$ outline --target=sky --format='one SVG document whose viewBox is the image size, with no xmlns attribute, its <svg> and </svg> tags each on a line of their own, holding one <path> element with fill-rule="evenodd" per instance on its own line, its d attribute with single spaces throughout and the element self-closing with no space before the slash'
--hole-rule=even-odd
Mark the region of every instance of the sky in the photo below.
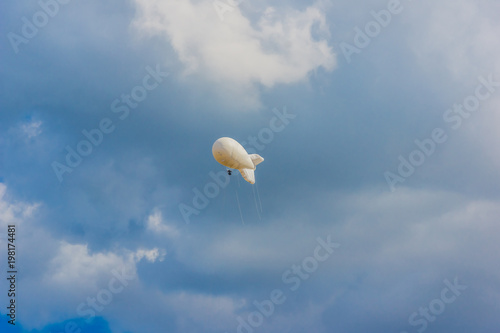
<svg viewBox="0 0 500 333">
<path fill-rule="evenodd" d="M 476 332 L 499 332 L 500 270 L 498 263 L 500 224 L 500 131 L 500 3 L 493 0 L 288 1 L 206 0 L 152 0 L 106 1 L 46 0 L 22 2 L 4 1 L 1 14 L 0 137 L 0 327 L 2 332 L 31 333 L 121 332 L 203 332 L 207 333 L 300 332 Z M 212 156 L 211 147 L 219 137 L 231 137 L 265 159 L 256 169 L 256 185 L 250 185 L 235 171 L 230 177 Z"/>
</svg>

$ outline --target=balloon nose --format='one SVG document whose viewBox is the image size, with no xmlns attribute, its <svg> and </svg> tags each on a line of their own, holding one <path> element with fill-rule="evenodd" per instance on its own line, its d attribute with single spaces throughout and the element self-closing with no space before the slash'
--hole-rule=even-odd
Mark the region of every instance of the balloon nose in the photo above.
<svg viewBox="0 0 500 333">
<path fill-rule="evenodd" d="M 222 162 L 226 160 L 226 155 L 228 154 L 227 149 L 227 148 L 221 140 L 219 139 L 213 144 L 212 151 L 214 157 L 220 162 Z"/>
<path fill-rule="evenodd" d="M 212 149 L 213 153 L 220 152 L 222 149 L 223 151 L 223 146 L 221 142 L 218 139 L 213 145 Z"/>
</svg>

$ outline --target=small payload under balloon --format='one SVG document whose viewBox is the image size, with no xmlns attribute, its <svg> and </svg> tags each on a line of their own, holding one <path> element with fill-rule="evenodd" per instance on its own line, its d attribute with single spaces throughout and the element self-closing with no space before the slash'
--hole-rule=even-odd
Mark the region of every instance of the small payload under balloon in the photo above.
<svg viewBox="0 0 500 333">
<path fill-rule="evenodd" d="M 221 164 L 232 169 L 238 169 L 245 180 L 251 184 L 255 184 L 255 178 L 254 171 L 259 163 L 263 162 L 264 158 L 257 154 L 248 154 L 244 147 L 234 139 L 227 137 L 223 137 L 215 141 L 212 148 L 212 152 L 215 159 Z"/>
</svg>

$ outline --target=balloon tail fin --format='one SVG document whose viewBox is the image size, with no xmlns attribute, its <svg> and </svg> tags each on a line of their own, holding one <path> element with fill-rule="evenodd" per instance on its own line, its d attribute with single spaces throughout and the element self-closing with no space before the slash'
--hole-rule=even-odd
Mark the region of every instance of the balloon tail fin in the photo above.
<svg viewBox="0 0 500 333">
<path fill-rule="evenodd" d="M 255 182 L 255 177 L 254 170 L 250 169 L 239 169 L 240 172 L 243 178 L 248 182 L 252 184 L 256 183 Z"/>
<path fill-rule="evenodd" d="M 249 156 L 252 161 L 254 165 L 255 166 L 256 166 L 265 160 L 264 159 L 264 158 L 257 154 L 250 154 Z"/>
</svg>

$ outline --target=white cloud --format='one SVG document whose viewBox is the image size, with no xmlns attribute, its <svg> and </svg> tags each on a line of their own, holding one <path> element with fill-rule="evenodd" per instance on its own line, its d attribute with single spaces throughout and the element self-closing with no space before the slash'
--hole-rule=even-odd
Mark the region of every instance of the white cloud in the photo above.
<svg viewBox="0 0 500 333">
<path fill-rule="evenodd" d="M 3 234 L 9 224 L 14 224 L 17 226 L 23 223 L 27 219 L 31 217 L 36 210 L 40 205 L 39 203 L 31 204 L 26 203 L 22 202 L 12 202 L 6 197 L 7 187 L 4 183 L 0 183 L 0 225 L 2 229 L 0 232 Z"/>
<path fill-rule="evenodd" d="M 160 209 L 155 209 L 147 219 L 147 229 L 153 231 L 154 233 L 161 234 L 165 235 L 169 237 L 175 237 L 179 236 L 179 231 L 174 227 L 165 223 L 162 216 Z"/>
<path fill-rule="evenodd" d="M 112 269 L 117 269 L 126 266 L 135 266 L 134 263 L 135 254 L 123 257 L 112 252 L 103 253 L 99 252 L 95 253 L 90 253 L 87 244 L 70 244 L 64 241 L 61 241 L 58 254 L 51 261 L 47 274 L 47 278 L 51 281 L 59 285 L 63 284 L 68 285 L 94 285 L 99 277 L 105 275 L 109 275 Z"/>
<path fill-rule="evenodd" d="M 135 272 L 137 263 L 143 259 L 153 263 L 157 260 L 163 261 L 166 254 L 166 250 L 155 247 L 151 249 L 140 248 L 135 251 L 123 250 L 119 250 L 116 253 L 111 251 L 103 252 L 90 253 L 87 244 L 70 244 L 61 240 L 58 253 L 51 261 L 47 274 L 48 280 L 61 284 L 75 285 L 75 283 L 91 285 L 95 283 L 103 276 L 109 275 L 113 269 L 119 269 L 122 267 L 128 267 Z"/>
<path fill-rule="evenodd" d="M 137 263 L 144 259 L 151 263 L 162 260 L 167 252 L 158 248 L 149 249 L 141 248 L 135 251 L 124 249 L 117 249 L 113 251 L 91 252 L 86 244 L 71 244 L 65 241 L 59 241 L 59 246 L 51 259 L 47 258 L 46 271 L 40 276 L 26 276 L 26 293 L 21 300 L 25 304 L 29 298 L 30 306 L 25 308 L 24 312 L 29 316 L 30 320 L 25 322 L 25 326 L 40 328 L 51 322 L 63 321 L 78 315 L 77 309 L 82 303 L 86 303 L 90 297 L 94 297 L 102 288 L 109 288 L 109 284 L 116 275 L 123 275 L 125 271 L 128 279 L 126 291 L 121 297 L 138 297 L 133 293 L 142 287 L 137 271 Z M 113 308 L 117 306 L 115 302 L 106 306 L 105 311 L 99 314 L 105 316 L 109 313 L 113 313 Z M 50 306 L 44 303 L 44 312 L 39 311 L 48 295 L 59 295 L 51 298 Z M 55 242 L 54 238 L 46 237 L 45 242 Z M 42 291 L 36 293 L 38 297 L 31 297 L 38 290 Z M 130 299 L 128 303 L 134 303 Z"/>
<path fill-rule="evenodd" d="M 163 261 L 167 252 L 163 249 L 154 248 L 150 250 L 144 249 L 138 249 L 135 253 L 135 258 L 137 262 L 144 258 L 148 261 L 152 263 L 153 263 L 158 259 L 159 261 Z"/>
<path fill-rule="evenodd" d="M 42 132 L 41 128 L 42 122 L 40 121 L 32 121 L 32 122 L 25 124 L 21 125 L 22 132 L 26 135 L 28 139 L 35 137 L 41 134 Z"/>
<path fill-rule="evenodd" d="M 281 83 L 286 84 L 298 82 L 307 78 L 308 73 L 320 67 L 330 71 L 336 66 L 335 55 L 324 38 L 317 40 L 313 37 L 313 29 L 321 35 L 328 35 L 328 30 L 324 15 L 317 6 L 310 6 L 305 11 L 290 10 L 279 12 L 270 7 L 265 10 L 258 21 L 254 25 L 237 7 L 221 21 L 210 0 L 197 2 L 178 0 L 168 1 L 152 0 L 135 0 L 139 13 L 134 24 L 137 29 L 152 35 L 159 34 L 165 37 L 171 44 L 184 66 L 186 74 L 198 73 L 207 78 L 210 82 L 218 84 L 228 95 L 230 90 L 239 91 L 238 99 L 241 103 L 241 94 L 249 98 L 248 103 L 258 104 L 257 98 L 258 84 L 269 88 Z"/>
</svg>

